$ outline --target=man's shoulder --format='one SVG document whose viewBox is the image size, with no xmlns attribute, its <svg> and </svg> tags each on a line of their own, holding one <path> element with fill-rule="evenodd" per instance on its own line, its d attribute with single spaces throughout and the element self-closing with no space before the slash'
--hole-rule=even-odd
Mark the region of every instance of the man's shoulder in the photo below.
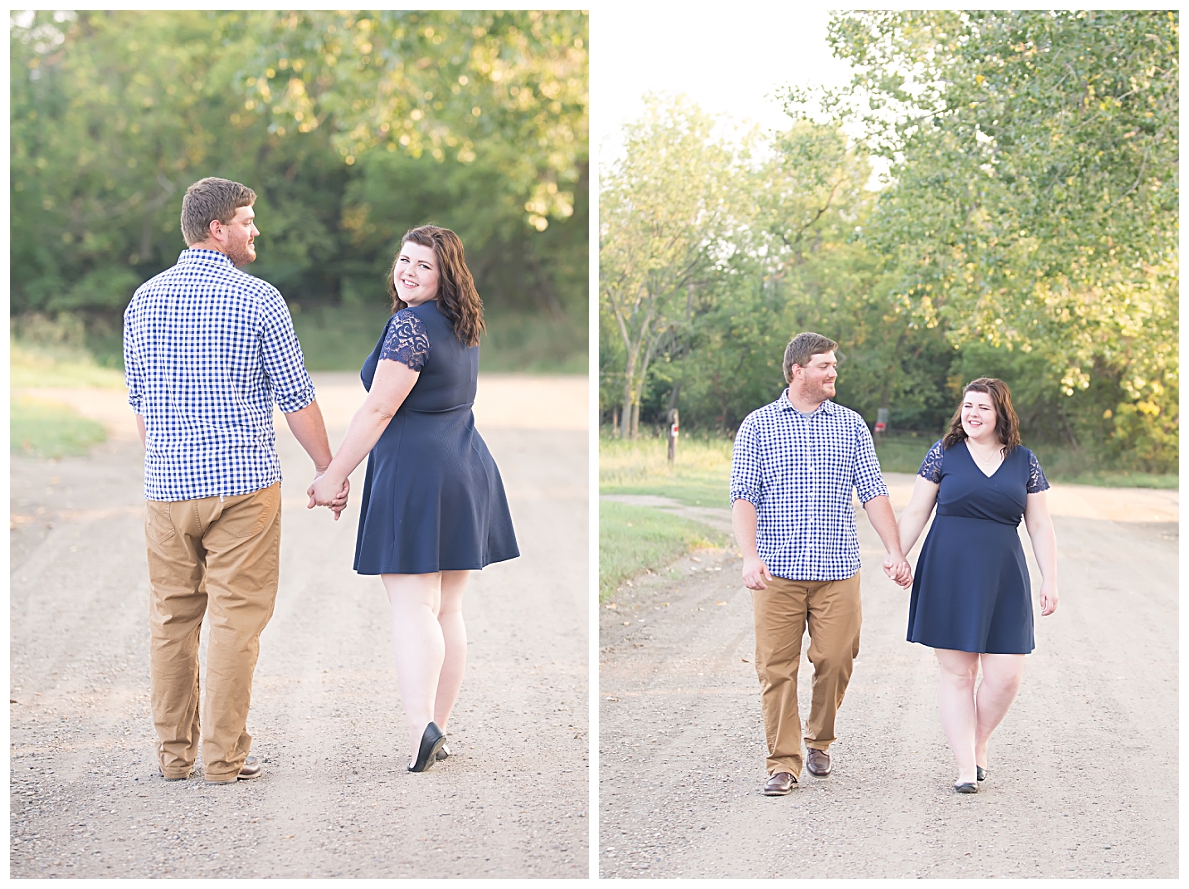
<svg viewBox="0 0 1189 889">
<path fill-rule="evenodd" d="M 741 425 L 745 424 L 749 425 L 762 422 L 770 418 L 780 412 L 784 398 L 783 394 L 773 401 L 757 408 L 746 415 Z"/>
<path fill-rule="evenodd" d="M 862 415 L 852 409 L 839 404 L 833 401 L 827 401 L 828 409 L 830 415 L 835 421 L 846 428 L 851 428 L 856 429 L 861 426 L 862 428 L 867 429 L 867 424 Z"/>
<path fill-rule="evenodd" d="M 185 250 L 177 262 L 142 283 L 134 293 L 133 300 L 145 295 L 170 291 L 191 291 L 198 287 L 218 284 L 243 296 L 259 298 L 270 302 L 274 301 L 285 302 L 278 289 L 268 282 L 230 264 L 198 260 L 187 261 Z"/>
</svg>

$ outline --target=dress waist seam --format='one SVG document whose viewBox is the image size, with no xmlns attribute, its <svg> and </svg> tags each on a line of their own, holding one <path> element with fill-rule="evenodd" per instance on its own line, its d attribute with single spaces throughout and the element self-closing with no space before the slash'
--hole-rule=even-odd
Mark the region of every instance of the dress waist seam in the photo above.
<svg viewBox="0 0 1189 889">
<path fill-rule="evenodd" d="M 411 407 L 403 407 L 402 409 L 411 413 L 434 414 L 438 414 L 454 412 L 462 410 L 469 410 L 473 408 L 473 401 L 452 407 L 442 409 L 434 410 L 419 409 Z"/>
<path fill-rule="evenodd" d="M 974 516 L 943 512 L 938 509 L 937 517 L 953 518 L 987 522 L 1002 525 L 1005 527 L 1017 528 L 1019 525 L 1019 520 L 1012 522 L 1007 522 L 987 516 Z"/>
</svg>

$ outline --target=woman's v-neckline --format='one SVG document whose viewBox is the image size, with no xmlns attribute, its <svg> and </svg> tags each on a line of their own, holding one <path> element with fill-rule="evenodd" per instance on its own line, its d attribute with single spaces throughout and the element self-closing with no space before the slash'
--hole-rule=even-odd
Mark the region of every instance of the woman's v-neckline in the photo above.
<svg viewBox="0 0 1189 889">
<path fill-rule="evenodd" d="M 1000 462 L 993 472 L 988 475 L 977 462 L 969 448 L 968 442 L 964 439 L 962 442 L 970 460 L 977 470 L 987 479 L 993 479 L 994 477 L 1002 467 L 1006 461 L 1006 455 Z"/>
</svg>

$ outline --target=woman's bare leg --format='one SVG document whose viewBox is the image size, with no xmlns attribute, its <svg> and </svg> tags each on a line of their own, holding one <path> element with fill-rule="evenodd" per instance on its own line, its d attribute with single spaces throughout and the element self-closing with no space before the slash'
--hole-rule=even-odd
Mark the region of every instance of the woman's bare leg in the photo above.
<svg viewBox="0 0 1189 889">
<path fill-rule="evenodd" d="M 975 697 L 976 715 L 975 758 L 978 765 L 987 768 L 989 738 L 1006 714 L 1017 693 L 1021 683 L 1024 664 L 1024 654 L 981 654 L 982 678 Z"/>
<path fill-rule="evenodd" d="M 466 630 L 462 612 L 463 595 L 470 575 L 469 571 L 441 571 L 441 591 L 438 621 L 444 642 L 444 658 L 440 672 L 433 709 L 435 723 L 444 730 L 458 697 L 465 671 L 467 648 Z"/>
<path fill-rule="evenodd" d="M 943 730 L 956 757 L 958 768 L 957 783 L 976 783 L 975 742 L 976 732 L 975 686 L 979 665 L 979 655 L 975 653 L 943 649 L 934 649 L 941 668 L 938 699 L 939 713 Z"/>
<path fill-rule="evenodd" d="M 391 605 L 395 660 L 398 680 L 408 725 L 411 756 L 416 757 L 425 728 L 434 718 L 434 706 L 445 650 L 442 630 L 437 620 L 441 596 L 441 573 L 404 575 L 392 574 L 381 575 Z"/>
</svg>

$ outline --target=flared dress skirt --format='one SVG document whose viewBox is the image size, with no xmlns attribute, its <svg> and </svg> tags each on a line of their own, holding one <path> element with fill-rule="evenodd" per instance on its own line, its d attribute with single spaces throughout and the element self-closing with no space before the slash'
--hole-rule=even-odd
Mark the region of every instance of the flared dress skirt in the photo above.
<svg viewBox="0 0 1189 889">
<path fill-rule="evenodd" d="M 1035 648 L 1030 578 L 1017 527 L 985 519 L 937 515 L 918 559 L 910 601 L 908 640 L 936 648 L 985 653 L 1029 653 Z"/>
<path fill-rule="evenodd" d="M 461 347 L 433 302 L 412 308 L 426 324 L 432 344 L 430 357 L 405 403 L 395 414 L 369 456 L 362 497 L 354 569 L 361 574 L 418 574 L 449 570 L 471 570 L 519 556 L 505 490 L 496 463 L 475 427 L 472 409 L 478 349 Z M 380 344 L 364 366 L 364 383 L 370 388 Z"/>
<path fill-rule="evenodd" d="M 1030 577 L 1018 527 L 1026 507 L 1032 454 L 1027 448 L 1017 446 L 990 478 L 977 467 L 962 441 L 944 452 L 935 517 L 917 562 L 911 594 L 907 639 L 932 647 L 982 653 L 1027 654 L 1034 649 L 1034 620 Z"/>
</svg>

